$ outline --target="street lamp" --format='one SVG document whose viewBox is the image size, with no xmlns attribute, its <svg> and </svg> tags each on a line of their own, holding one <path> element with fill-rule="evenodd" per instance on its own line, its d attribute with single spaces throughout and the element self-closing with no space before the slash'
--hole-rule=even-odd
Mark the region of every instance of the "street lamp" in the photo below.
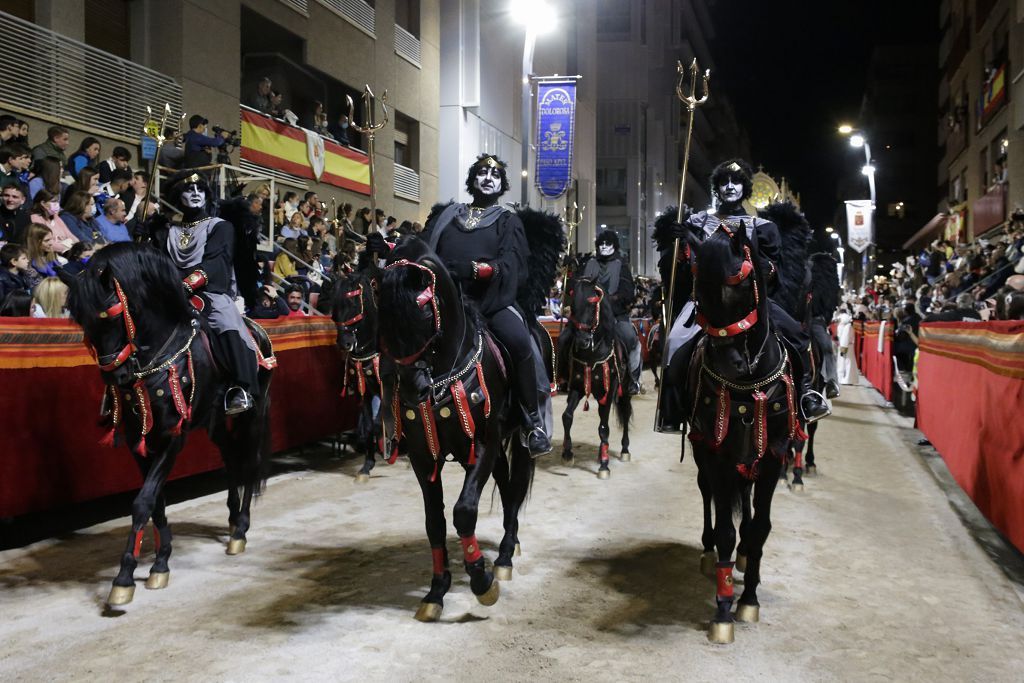
<svg viewBox="0 0 1024 683">
<path fill-rule="evenodd" d="M 556 19 L 554 8 L 550 6 L 546 0 L 512 0 L 509 5 L 511 14 L 517 22 L 525 26 L 525 35 L 522 66 L 522 131 L 521 160 L 521 203 L 527 204 L 528 186 L 529 150 L 531 137 L 532 119 L 531 97 L 532 93 L 530 78 L 532 72 L 535 43 L 538 35 L 549 31 L 555 27 Z"/>
<path fill-rule="evenodd" d="M 876 170 L 872 159 L 869 141 L 862 131 L 857 130 L 847 123 L 838 127 L 838 132 L 842 135 L 848 135 L 851 147 L 864 149 L 865 163 L 861 170 L 862 174 L 866 176 L 868 180 L 871 204 L 872 220 L 872 233 L 875 229 L 876 199 L 875 174 Z M 872 269 L 870 275 L 873 275 L 873 263 L 871 263 Z M 874 234 L 872 234 L 872 246 L 874 242 Z M 873 254 L 869 260 L 873 262 Z"/>
</svg>

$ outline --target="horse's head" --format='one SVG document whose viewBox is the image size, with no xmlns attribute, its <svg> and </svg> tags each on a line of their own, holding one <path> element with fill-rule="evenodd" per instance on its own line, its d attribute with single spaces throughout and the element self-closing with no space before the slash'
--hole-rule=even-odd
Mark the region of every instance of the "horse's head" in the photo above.
<svg viewBox="0 0 1024 683">
<path fill-rule="evenodd" d="M 711 348 L 722 355 L 725 362 L 721 370 L 739 376 L 749 374 L 756 363 L 756 354 L 752 358 L 747 345 L 749 334 L 765 316 L 766 294 L 753 249 L 744 228 L 731 229 L 723 225 L 715 233 L 699 244 L 691 246 L 691 262 L 698 323 L 707 333 Z"/>
<path fill-rule="evenodd" d="M 332 317 L 337 327 L 337 344 L 342 350 L 362 354 L 371 353 L 376 348 L 377 326 L 377 284 L 376 273 L 362 272 L 352 272 L 341 277 L 335 282 L 332 309 Z"/>
<path fill-rule="evenodd" d="M 574 346 L 580 350 L 588 350 L 593 348 L 595 335 L 601 323 L 601 315 L 605 302 L 605 292 L 591 279 L 579 277 L 570 282 L 569 289 L 566 298 L 569 304 L 568 318 L 574 328 Z"/>
<path fill-rule="evenodd" d="M 80 276 L 61 276 L 69 287 L 68 306 L 73 318 L 83 329 L 86 343 L 95 355 L 104 380 L 108 384 L 121 385 L 130 383 L 141 364 L 138 358 L 139 352 L 151 352 L 152 346 L 164 343 L 178 325 L 191 323 L 192 317 L 181 286 L 181 280 L 169 257 L 151 248 L 128 243 L 109 246 L 96 252 Z"/>
<path fill-rule="evenodd" d="M 380 303 L 381 310 L 388 312 L 380 319 L 380 334 L 383 351 L 401 365 L 409 365 L 419 359 L 441 333 L 440 294 L 438 290 L 439 266 L 435 261 L 427 259 L 422 262 L 400 259 L 388 264 L 383 273 Z"/>
</svg>

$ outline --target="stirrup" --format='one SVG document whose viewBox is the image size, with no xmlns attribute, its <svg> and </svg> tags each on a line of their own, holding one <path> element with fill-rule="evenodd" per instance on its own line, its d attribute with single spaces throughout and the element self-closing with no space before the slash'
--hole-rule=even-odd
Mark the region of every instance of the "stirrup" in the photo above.
<svg viewBox="0 0 1024 683">
<path fill-rule="evenodd" d="M 810 388 L 809 390 L 800 397 L 800 410 L 807 424 L 810 424 L 831 415 L 832 411 L 832 407 L 830 401 L 819 392 Z M 813 416 L 808 416 L 804 407 L 804 400 L 810 395 L 815 395 L 820 398 L 825 408 L 824 414 Z"/>
<path fill-rule="evenodd" d="M 226 415 L 236 415 L 250 410 L 254 405 L 251 395 L 241 387 L 231 387 L 225 392 L 224 403 L 224 410 Z M 237 397 L 237 392 L 241 392 L 241 401 L 236 405 L 231 405 L 234 403 L 233 398 Z"/>
</svg>

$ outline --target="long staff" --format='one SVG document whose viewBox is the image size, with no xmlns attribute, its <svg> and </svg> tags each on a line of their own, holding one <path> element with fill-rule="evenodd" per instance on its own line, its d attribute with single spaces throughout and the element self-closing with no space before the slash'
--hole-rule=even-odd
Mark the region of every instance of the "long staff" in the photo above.
<svg viewBox="0 0 1024 683">
<path fill-rule="evenodd" d="M 689 95 L 684 93 L 684 83 L 686 72 L 681 62 L 677 62 L 677 72 L 679 76 L 676 88 L 677 97 L 686 105 L 689 115 L 680 182 L 679 199 L 676 222 L 681 223 L 683 219 L 684 193 L 687 178 L 693 128 L 696 109 L 707 102 L 709 95 L 710 68 L 705 71 L 703 77 L 703 93 L 700 99 L 696 97 L 699 69 L 695 57 L 689 68 L 691 78 Z M 654 431 L 662 431 L 660 418 L 663 394 L 665 389 L 665 374 L 670 360 L 668 352 L 668 335 L 672 321 L 663 316 L 663 350 L 661 362 L 662 380 L 659 385 L 655 415 Z M 680 239 L 678 235 L 674 240 L 671 271 L 666 308 L 670 316 L 673 312 L 673 308 L 676 278 L 680 245 Z"/>
<path fill-rule="evenodd" d="M 363 125 L 356 124 L 354 116 L 354 105 L 351 96 L 346 96 L 349 114 L 349 121 L 354 130 L 367 136 L 367 141 L 369 164 L 369 174 L 371 214 L 371 219 L 376 228 L 376 201 L 374 141 L 376 132 L 380 130 L 387 124 L 389 119 L 387 105 L 387 90 L 384 91 L 380 99 L 383 112 L 383 121 L 375 123 L 375 111 L 376 99 L 368 84 L 366 83 L 362 97 L 365 107 L 365 114 L 366 118 Z"/>
</svg>

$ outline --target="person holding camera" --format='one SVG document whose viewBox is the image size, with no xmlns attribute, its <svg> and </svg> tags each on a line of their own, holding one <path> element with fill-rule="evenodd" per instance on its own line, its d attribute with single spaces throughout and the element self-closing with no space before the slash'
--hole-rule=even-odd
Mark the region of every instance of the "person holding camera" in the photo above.
<svg viewBox="0 0 1024 683">
<path fill-rule="evenodd" d="M 189 118 L 190 131 L 184 135 L 183 139 L 185 152 L 183 164 L 185 168 L 195 168 L 210 165 L 212 161 L 212 149 L 223 147 L 231 135 L 231 131 L 219 130 L 215 137 L 206 136 L 206 129 L 208 120 L 200 115 L 196 114 Z"/>
</svg>

